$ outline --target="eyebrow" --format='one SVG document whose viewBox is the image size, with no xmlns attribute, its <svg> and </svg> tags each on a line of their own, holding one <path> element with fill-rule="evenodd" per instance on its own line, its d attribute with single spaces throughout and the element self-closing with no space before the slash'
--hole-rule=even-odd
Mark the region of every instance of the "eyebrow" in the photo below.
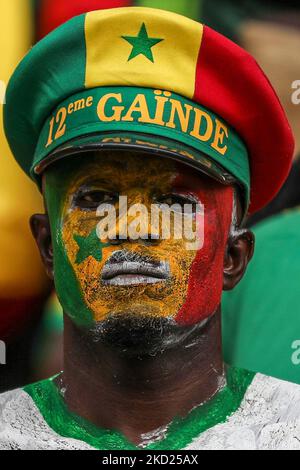
<svg viewBox="0 0 300 470">
<path fill-rule="evenodd" d="M 89 180 L 87 175 L 81 182 L 80 181 L 79 187 L 86 186 L 101 186 L 107 188 L 107 187 L 111 187 L 112 182 L 106 179 L 96 178 L 98 179 L 93 179 Z"/>
</svg>

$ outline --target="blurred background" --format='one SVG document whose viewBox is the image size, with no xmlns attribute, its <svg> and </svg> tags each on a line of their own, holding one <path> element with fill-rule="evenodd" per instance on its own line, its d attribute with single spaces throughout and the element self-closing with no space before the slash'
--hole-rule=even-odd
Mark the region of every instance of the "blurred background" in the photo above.
<svg viewBox="0 0 300 470">
<path fill-rule="evenodd" d="M 173 11 L 205 23 L 244 47 L 253 55 L 269 77 L 281 100 L 295 134 L 296 146 L 293 168 L 287 181 L 277 197 L 270 205 L 247 221 L 256 235 L 256 253 L 245 278 L 234 291 L 225 293 L 223 299 L 223 339 L 225 360 L 230 364 L 295 382 L 300 384 L 300 162 L 300 104 L 292 103 L 293 83 L 300 78 L 300 1 L 223 0 L 11 0 L 1 3 L 0 54 L 0 87 L 1 107 L 5 105 L 5 88 L 9 78 L 17 64 L 33 44 L 71 17 L 93 10 L 126 6 L 145 6 Z M 11 157 L 2 128 L 2 113 L 1 109 L 0 145 L 1 157 L 0 190 L 0 340 L 4 340 L 7 346 L 6 365 L 0 365 L 0 392 L 20 386 L 53 375 L 62 369 L 62 342 L 63 322 L 61 309 L 50 282 L 46 278 L 29 228 L 28 219 L 32 213 L 43 211 L 41 196 L 33 184 L 21 171 Z"/>
</svg>

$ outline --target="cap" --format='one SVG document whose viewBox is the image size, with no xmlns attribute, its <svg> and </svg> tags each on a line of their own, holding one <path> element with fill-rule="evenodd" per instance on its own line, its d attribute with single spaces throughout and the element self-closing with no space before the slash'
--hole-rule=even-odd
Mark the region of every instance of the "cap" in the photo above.
<svg viewBox="0 0 300 470">
<path fill-rule="evenodd" d="M 149 8 L 130 7 L 88 12 L 72 19 L 58 28 L 33 47 L 14 73 L 8 86 L 4 114 L 5 131 L 14 156 L 25 172 L 38 182 L 42 173 L 56 160 L 71 156 L 84 150 L 111 148 L 142 150 L 184 162 L 226 184 L 239 184 L 243 191 L 245 210 L 253 212 L 264 206 L 278 192 L 290 169 L 294 146 L 292 133 L 280 103 L 270 83 L 253 58 L 241 48 L 208 27 L 177 14 Z"/>
</svg>

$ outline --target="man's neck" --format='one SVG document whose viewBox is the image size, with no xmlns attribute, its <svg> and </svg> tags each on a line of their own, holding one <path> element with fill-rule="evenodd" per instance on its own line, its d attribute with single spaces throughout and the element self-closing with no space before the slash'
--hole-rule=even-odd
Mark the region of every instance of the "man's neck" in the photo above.
<svg viewBox="0 0 300 470">
<path fill-rule="evenodd" d="M 176 417 L 184 417 L 196 406 L 208 401 L 219 389 L 223 381 L 224 374 L 221 345 L 220 311 L 218 311 L 202 329 L 191 329 L 191 334 L 186 335 L 181 342 L 154 355 L 127 355 L 100 341 L 91 343 L 79 329 L 65 315 L 65 343 L 63 385 L 66 390 L 65 399 L 70 410 L 99 427 L 120 431 L 131 442 L 138 445 L 143 439 L 143 435 L 166 426 Z"/>
</svg>

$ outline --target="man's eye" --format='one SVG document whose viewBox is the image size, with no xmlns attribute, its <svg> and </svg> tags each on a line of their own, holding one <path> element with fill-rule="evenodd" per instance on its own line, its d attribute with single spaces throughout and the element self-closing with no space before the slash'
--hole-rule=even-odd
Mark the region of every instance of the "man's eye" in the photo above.
<svg viewBox="0 0 300 470">
<path fill-rule="evenodd" d="M 159 205 L 166 205 L 170 207 L 174 211 L 187 209 L 186 210 L 190 209 L 189 212 L 191 213 L 195 213 L 197 203 L 194 198 L 187 196 L 180 195 L 174 194 L 168 194 L 170 195 L 165 195 L 158 198 L 157 201 Z"/>
<path fill-rule="evenodd" d="M 75 199 L 75 205 L 78 207 L 86 209 L 97 209 L 97 207 L 101 204 L 105 203 L 109 204 L 109 203 L 113 204 L 115 201 L 116 197 L 115 195 L 110 193 L 106 193 L 102 191 L 96 190 L 92 190 L 94 191 L 88 191 L 77 195 Z"/>
</svg>

